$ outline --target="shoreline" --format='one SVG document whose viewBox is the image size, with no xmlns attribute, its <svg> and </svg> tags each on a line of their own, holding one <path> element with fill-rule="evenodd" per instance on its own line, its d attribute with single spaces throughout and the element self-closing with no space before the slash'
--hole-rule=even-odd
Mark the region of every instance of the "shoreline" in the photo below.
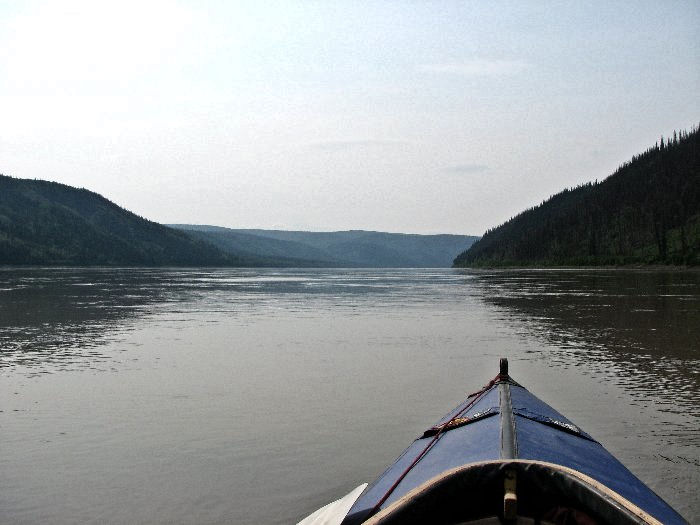
<svg viewBox="0 0 700 525">
<path fill-rule="evenodd" d="M 597 270 L 618 270 L 622 271 L 635 270 L 660 271 L 677 272 L 688 272 L 693 273 L 700 272 L 700 266 L 660 265 L 653 265 L 635 264 L 633 265 L 596 265 L 578 266 L 556 265 L 549 266 L 545 265 L 534 266 L 516 265 L 490 266 L 453 266 L 452 268 L 458 270 L 528 270 L 537 271 L 560 270 L 572 271 L 575 270 L 584 270 L 588 271 Z"/>
</svg>

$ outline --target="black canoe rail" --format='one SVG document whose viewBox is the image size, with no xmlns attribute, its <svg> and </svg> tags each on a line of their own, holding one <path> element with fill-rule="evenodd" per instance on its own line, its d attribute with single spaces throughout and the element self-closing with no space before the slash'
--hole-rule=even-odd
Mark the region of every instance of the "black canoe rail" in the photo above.
<svg viewBox="0 0 700 525">
<path fill-rule="evenodd" d="M 534 413 L 524 408 L 512 407 L 513 414 L 557 429 L 559 430 L 582 438 L 597 443 L 595 439 L 575 425 L 571 423 L 558 420 L 540 414 Z M 477 412 L 465 417 L 460 417 L 450 420 L 444 424 L 433 426 L 426 430 L 418 439 L 422 439 L 434 436 L 439 432 L 445 432 L 500 414 L 500 409 L 494 406 L 484 410 Z"/>
<path fill-rule="evenodd" d="M 574 435 L 593 442 L 597 443 L 599 442 L 575 425 L 574 424 L 558 420 L 532 412 L 525 408 L 519 408 L 513 407 L 512 410 L 513 414 L 557 429 L 558 430 Z"/>
<path fill-rule="evenodd" d="M 441 425 L 434 426 L 426 430 L 420 438 L 426 438 L 434 436 L 440 432 L 446 432 L 487 418 L 499 414 L 500 411 L 498 407 L 491 407 L 489 408 L 475 413 L 465 417 L 460 417 L 454 418 Z"/>
</svg>

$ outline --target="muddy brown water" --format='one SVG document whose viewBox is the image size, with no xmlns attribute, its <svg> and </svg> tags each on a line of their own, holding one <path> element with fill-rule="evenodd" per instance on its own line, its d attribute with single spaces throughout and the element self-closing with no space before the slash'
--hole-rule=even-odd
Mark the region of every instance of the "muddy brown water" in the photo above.
<svg viewBox="0 0 700 525">
<path fill-rule="evenodd" d="M 652 270 L 531 270 L 485 271 L 393 269 L 389 270 L 91 269 L 0 268 L 0 522 L 5 523 L 291 523 L 379 474 L 413 439 L 463 398 L 495 375 L 499 356 L 508 356 L 513 377 L 598 439 L 637 475 L 692 522 L 700 510 L 700 344 L 700 272 Z"/>
</svg>

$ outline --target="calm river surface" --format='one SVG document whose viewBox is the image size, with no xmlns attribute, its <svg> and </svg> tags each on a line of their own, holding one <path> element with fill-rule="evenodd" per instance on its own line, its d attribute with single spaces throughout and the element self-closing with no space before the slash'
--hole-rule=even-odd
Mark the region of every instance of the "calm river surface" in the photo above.
<svg viewBox="0 0 700 525">
<path fill-rule="evenodd" d="M 464 397 L 496 375 L 499 356 L 509 357 L 512 377 L 592 434 L 634 472 L 692 522 L 700 516 L 700 298 L 700 272 L 621 271 L 608 270 L 546 271 L 372 270 L 0 269 L 0 523 L 291 523 L 380 473 L 412 440 Z"/>
</svg>

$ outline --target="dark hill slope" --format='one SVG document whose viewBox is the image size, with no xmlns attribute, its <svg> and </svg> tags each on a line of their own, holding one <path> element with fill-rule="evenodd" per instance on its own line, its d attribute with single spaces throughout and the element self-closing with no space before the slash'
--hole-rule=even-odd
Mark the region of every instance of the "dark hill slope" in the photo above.
<svg viewBox="0 0 700 525">
<path fill-rule="evenodd" d="M 226 253 L 238 254 L 265 260 L 273 260 L 278 261 L 280 266 L 313 267 L 336 267 L 345 266 L 343 262 L 332 259 L 327 253 L 302 243 L 276 239 L 216 226 L 203 225 L 169 224 L 170 227 L 183 230 L 191 236 L 213 244 Z"/>
<path fill-rule="evenodd" d="M 326 253 L 334 259 L 347 261 L 355 266 L 376 267 L 450 267 L 455 256 L 473 244 L 479 238 L 474 236 L 445 234 L 433 235 L 405 234 L 357 230 L 334 232 L 319 232 L 260 230 L 238 230 L 277 239 L 301 242 Z"/>
<path fill-rule="evenodd" d="M 641 263 L 697 265 L 700 260 L 700 136 L 696 128 L 689 133 L 674 134 L 674 138 L 656 145 L 619 168 L 615 173 L 599 183 L 591 183 L 561 192 L 534 208 L 527 210 L 497 228 L 487 231 L 483 238 L 455 259 L 454 266 L 580 265 L 637 264 Z"/>
<path fill-rule="evenodd" d="M 0 175 L 0 264 L 72 265 L 199 266 L 226 265 L 248 265 L 251 261 L 225 254 L 210 244 L 192 238 L 183 233 L 139 217 L 95 193 L 48 181 L 20 179 Z"/>
<path fill-rule="evenodd" d="M 368 267 L 450 267 L 455 256 L 471 245 L 478 237 L 462 235 L 431 235 L 403 234 L 357 230 L 333 232 L 319 232 L 268 230 L 234 230 L 210 226 L 172 225 L 184 229 L 191 233 L 196 229 L 204 238 L 213 242 L 206 234 L 222 236 L 215 244 L 226 251 L 225 241 L 229 248 L 263 256 L 280 254 L 279 250 L 299 260 L 310 260 L 320 265 L 329 266 Z"/>
</svg>

